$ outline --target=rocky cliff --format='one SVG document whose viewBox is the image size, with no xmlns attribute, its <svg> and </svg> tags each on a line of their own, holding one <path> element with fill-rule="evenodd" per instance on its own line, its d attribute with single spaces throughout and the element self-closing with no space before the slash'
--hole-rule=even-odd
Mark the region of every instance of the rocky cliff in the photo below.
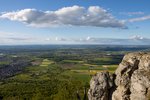
<svg viewBox="0 0 150 100">
<path fill-rule="evenodd" d="M 102 72 L 98 73 L 94 76 L 93 77 L 90 82 L 90 88 L 88 92 L 88 96 L 89 100 L 150 100 L 150 53 L 144 53 L 141 52 L 137 53 L 130 53 L 125 55 L 122 61 L 117 69 L 114 74 L 110 74 L 109 72 Z"/>
</svg>

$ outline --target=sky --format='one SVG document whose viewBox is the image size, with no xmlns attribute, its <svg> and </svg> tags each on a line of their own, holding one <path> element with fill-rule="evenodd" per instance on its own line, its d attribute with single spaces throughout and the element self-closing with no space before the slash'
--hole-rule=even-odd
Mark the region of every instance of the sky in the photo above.
<svg viewBox="0 0 150 100">
<path fill-rule="evenodd" d="M 36 44 L 116 44 L 123 45 L 121 44 L 134 45 L 150 45 L 150 30 L 149 32 L 150 24 L 150 0 L 1 0 L 0 3 L 0 45 L 13 45 Z"/>
</svg>

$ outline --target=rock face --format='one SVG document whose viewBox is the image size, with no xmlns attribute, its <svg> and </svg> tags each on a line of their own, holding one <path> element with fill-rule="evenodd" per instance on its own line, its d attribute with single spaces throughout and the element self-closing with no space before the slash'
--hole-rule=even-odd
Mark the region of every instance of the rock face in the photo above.
<svg viewBox="0 0 150 100">
<path fill-rule="evenodd" d="M 91 87 L 88 92 L 88 94 L 89 100 L 108 100 L 109 95 L 109 91 L 113 86 L 113 77 L 110 76 L 108 72 L 101 72 L 103 73 L 98 73 L 95 77 L 94 75 L 90 82 L 90 87 Z"/>
<path fill-rule="evenodd" d="M 150 100 L 150 53 L 143 53 L 139 52 L 141 53 L 130 53 L 124 56 L 123 60 L 122 61 L 119 65 L 119 66 L 113 75 L 111 75 L 107 72 L 102 72 L 97 74 L 91 79 L 90 84 L 90 88 L 88 94 L 89 100 Z M 113 76 L 115 77 L 112 77 Z"/>
</svg>

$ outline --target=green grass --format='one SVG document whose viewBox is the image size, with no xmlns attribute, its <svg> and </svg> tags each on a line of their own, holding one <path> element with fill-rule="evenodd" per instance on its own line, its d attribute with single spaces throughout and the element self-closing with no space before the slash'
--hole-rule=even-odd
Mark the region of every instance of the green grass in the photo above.
<svg viewBox="0 0 150 100">
<path fill-rule="evenodd" d="M 47 59 L 44 59 L 40 66 L 47 66 L 54 63 L 54 61 L 51 61 Z"/>
<path fill-rule="evenodd" d="M 80 65 L 75 67 L 76 68 L 72 68 L 72 69 L 79 70 L 89 70 L 89 69 L 102 70 L 103 69 L 101 65 L 100 66 L 98 65 L 93 65 L 95 66 L 90 65 L 90 67 L 87 63 L 87 66 L 85 63 L 84 65 Z"/>
<path fill-rule="evenodd" d="M 72 66 L 69 70 L 64 68 L 60 67 L 60 64 L 54 63 L 54 61 L 46 59 L 43 59 L 41 65 L 37 66 L 30 66 L 25 69 L 24 72 L 23 72 L 12 77 L 8 79 L 3 82 L 1 82 L 0 87 L 0 96 L 4 96 L 4 100 L 25 100 L 23 99 L 32 100 L 43 100 L 44 97 L 44 100 L 76 100 L 76 91 L 78 90 L 81 96 L 83 96 L 84 92 L 84 86 L 89 87 L 89 83 L 92 76 L 94 74 L 101 71 L 108 70 L 111 72 L 115 72 L 114 71 L 117 67 L 117 65 L 105 65 L 109 67 L 105 68 L 103 67 L 105 66 L 93 64 L 86 64 L 81 62 L 76 64 L 74 64 L 73 68 Z M 71 62 L 72 64 L 72 60 L 68 62 Z"/>
<path fill-rule="evenodd" d="M 109 67 L 108 66 L 108 71 L 112 72 L 111 73 L 115 72 L 116 68 L 117 70 L 118 65 L 108 65 Z"/>
<path fill-rule="evenodd" d="M 102 61 L 112 61 L 113 59 L 109 57 L 103 57 L 101 58 L 96 58 L 93 60 Z"/>
<path fill-rule="evenodd" d="M 81 95 L 83 95 L 83 89 L 82 89 L 86 83 L 84 82 L 89 82 L 89 81 L 91 77 L 85 74 L 80 74 L 76 73 L 66 70 L 61 69 L 60 67 L 55 64 L 50 64 L 52 65 L 44 66 L 31 66 L 27 68 L 26 69 L 23 73 L 16 75 L 13 77 L 8 79 L 3 83 L 0 86 L 0 90 L 4 90 L 2 91 L 0 91 L 0 95 L 4 97 L 4 100 L 10 100 L 8 99 L 15 100 L 24 100 L 26 97 L 26 99 L 35 100 L 39 99 L 40 100 L 44 99 L 45 100 L 70 100 L 72 97 L 72 100 L 76 100 L 76 92 L 77 90 L 81 91 Z M 43 70 L 46 70 L 46 72 L 43 72 Z"/>
<path fill-rule="evenodd" d="M 116 58 L 114 57 L 115 58 L 111 57 L 103 57 L 99 58 L 90 59 L 86 62 L 89 64 L 100 65 L 107 65 L 118 64 L 120 62 L 120 58 L 119 60 L 116 56 Z"/>
<path fill-rule="evenodd" d="M 73 73 L 78 73 L 80 75 L 81 74 L 82 75 L 86 74 L 91 75 L 93 75 L 99 72 L 106 71 L 110 71 L 108 72 L 114 73 L 118 66 L 119 65 L 104 65 L 102 66 L 97 66 L 93 67 L 95 66 L 89 68 L 88 66 L 84 66 L 71 69 L 70 71 L 75 72 Z"/>
<path fill-rule="evenodd" d="M 71 71 L 73 70 L 69 70 L 64 72 L 63 71 L 62 75 L 71 76 L 71 78 L 76 79 L 74 80 L 78 80 L 84 83 L 84 84 L 89 83 L 89 82 L 91 78 L 90 74 L 81 72 Z"/>
<path fill-rule="evenodd" d="M 23 74 L 19 74 L 13 77 L 12 79 L 23 80 L 27 80 L 31 79 L 31 76 L 30 75 L 26 73 L 21 73 Z"/>
<path fill-rule="evenodd" d="M 93 69 L 89 70 L 87 66 L 77 67 L 79 68 L 69 70 L 64 72 L 63 74 L 68 75 L 72 77 L 85 83 L 90 81 L 91 77 L 91 75 L 93 75 L 97 73 L 102 71 L 106 71 L 106 70 L 112 73 L 115 71 L 118 66 L 119 65 L 108 65 L 107 64 L 108 68 L 104 68 L 100 66 L 101 67 L 93 67 Z"/>
<path fill-rule="evenodd" d="M 0 60 L 0 65 L 8 65 L 9 63 L 10 62 L 3 61 L 1 62 Z"/>
<path fill-rule="evenodd" d="M 62 63 L 84 63 L 84 61 L 78 60 L 63 60 Z"/>
<path fill-rule="evenodd" d="M 95 67 L 100 66 L 102 65 L 93 64 L 89 64 L 85 63 L 83 65 L 88 66 L 92 66 Z"/>
</svg>

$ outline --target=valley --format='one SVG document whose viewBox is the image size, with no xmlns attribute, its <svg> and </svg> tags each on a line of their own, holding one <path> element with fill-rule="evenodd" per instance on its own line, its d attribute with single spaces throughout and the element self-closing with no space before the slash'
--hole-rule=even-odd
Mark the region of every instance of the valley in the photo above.
<svg viewBox="0 0 150 100">
<path fill-rule="evenodd" d="M 29 46 L 0 47 L 0 85 L 0 97 L 4 100 L 44 100 L 59 100 L 77 100 L 77 93 L 82 98 L 88 99 L 84 92 L 86 88 L 86 93 L 89 88 L 89 82 L 92 76 L 99 72 L 104 71 L 108 71 L 112 74 L 114 72 L 123 58 L 124 54 L 135 51 L 149 51 L 149 46 L 136 46 L 138 47 L 126 46 L 121 47 L 113 46 L 104 46 L 92 45 L 94 46 L 87 45 L 83 46 L 77 45 L 73 45 L 65 46 L 59 45 L 53 46 L 32 46 L 32 48 Z"/>
</svg>

